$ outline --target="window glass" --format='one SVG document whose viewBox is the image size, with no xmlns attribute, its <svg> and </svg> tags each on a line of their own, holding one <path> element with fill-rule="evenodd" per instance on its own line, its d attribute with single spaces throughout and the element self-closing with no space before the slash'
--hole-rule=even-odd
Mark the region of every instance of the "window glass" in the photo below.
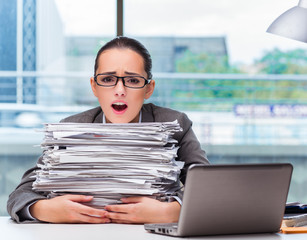
<svg viewBox="0 0 307 240">
<path fill-rule="evenodd" d="M 298 3 L 285 0 L 255 0 L 249 1 L 239 0 L 225 1 L 221 0 L 215 1 L 206 0 L 196 1 L 173 0 L 165 1 L 161 0 L 147 1 L 145 5 L 142 0 L 125 0 L 125 33 L 129 36 L 135 36 L 149 48 L 153 58 L 154 79 L 156 79 L 156 90 L 152 100 L 161 105 L 185 111 L 193 121 L 193 127 L 212 163 L 290 162 L 295 166 L 288 200 L 307 202 L 307 195 L 304 190 L 307 179 L 304 173 L 306 171 L 307 103 L 306 75 L 307 71 L 307 47 L 304 43 L 267 33 L 267 28 L 277 17 Z"/>
<path fill-rule="evenodd" d="M 156 89 L 149 101 L 159 105 L 186 112 L 193 121 L 193 128 L 211 162 L 216 164 L 224 163 L 290 162 L 295 166 L 288 201 L 307 202 L 307 194 L 305 188 L 307 164 L 305 160 L 307 155 L 307 45 L 303 43 L 266 33 L 268 26 L 283 12 L 295 6 L 296 2 L 285 0 L 231 0 L 190 0 L 124 0 L 124 35 L 140 40 L 150 51 L 153 61 L 153 77 L 156 81 Z M 40 147 L 33 147 L 41 142 L 43 135 L 37 130 L 46 122 L 56 122 L 65 117 L 88 109 L 99 104 L 90 90 L 89 80 L 93 73 L 95 55 L 101 46 L 116 35 L 116 0 L 14 0 L 0 2 L 0 37 L 0 52 L 0 215 L 6 215 L 6 203 L 8 195 L 17 185 L 25 170 L 35 165 L 36 160 L 41 153 Z"/>
</svg>

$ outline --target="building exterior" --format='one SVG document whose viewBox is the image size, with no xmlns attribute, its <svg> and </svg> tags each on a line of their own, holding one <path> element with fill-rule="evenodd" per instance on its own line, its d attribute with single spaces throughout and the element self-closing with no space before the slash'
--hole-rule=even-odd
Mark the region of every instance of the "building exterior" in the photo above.
<svg viewBox="0 0 307 240">
<path fill-rule="evenodd" d="M 190 51 L 191 53 L 198 54 L 202 53 L 211 54 L 217 57 L 227 57 L 228 55 L 225 37 L 167 37 L 160 36 L 156 37 L 133 37 L 135 38 L 145 45 L 145 46 L 149 51 L 153 60 L 153 72 L 176 72 L 176 61 L 181 58 L 186 51 Z M 66 54 L 69 61 L 67 64 L 68 70 L 77 70 L 73 68 L 77 67 L 80 71 L 80 67 L 87 71 L 93 68 L 94 58 L 99 48 L 112 38 L 110 37 L 88 37 L 70 36 L 66 38 Z"/>
<path fill-rule="evenodd" d="M 36 71 L 36 51 L 37 47 L 36 36 L 36 0 L 27 0 L 21 1 L 14 0 L 10 1 L 0 1 L 0 22 L 1 26 L 11 26 L 9 27 L 0 27 L 0 71 Z M 36 104 L 36 77 L 30 77 L 19 78 L 14 77 L 0 78 L 1 89 L 0 92 L 0 103 L 23 103 Z M 18 85 L 20 89 L 17 88 Z"/>
<path fill-rule="evenodd" d="M 63 27 L 60 18 L 53 0 L 47 0 L 43 1 L 37 0 L 12 0 L 10 1 L 0 1 L 0 77 L 0 103 L 35 104 L 39 104 L 43 99 L 44 94 L 38 93 L 38 78 L 33 76 L 29 77 L 15 76 L 13 77 L 1 76 L 1 71 L 10 71 L 21 74 L 24 72 L 47 71 L 57 68 L 57 70 L 64 70 L 66 67 L 58 68 L 63 64 L 54 64 L 64 57 Z"/>
</svg>

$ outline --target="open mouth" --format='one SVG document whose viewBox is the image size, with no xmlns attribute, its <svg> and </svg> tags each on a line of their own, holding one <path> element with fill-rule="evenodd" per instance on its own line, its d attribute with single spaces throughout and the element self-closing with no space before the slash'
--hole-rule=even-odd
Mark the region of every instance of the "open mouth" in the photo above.
<svg viewBox="0 0 307 240">
<path fill-rule="evenodd" d="M 113 109 L 118 112 L 122 112 L 122 111 L 126 110 L 127 106 L 128 107 L 125 103 L 119 102 L 115 103 L 113 103 L 112 106 Z"/>
</svg>

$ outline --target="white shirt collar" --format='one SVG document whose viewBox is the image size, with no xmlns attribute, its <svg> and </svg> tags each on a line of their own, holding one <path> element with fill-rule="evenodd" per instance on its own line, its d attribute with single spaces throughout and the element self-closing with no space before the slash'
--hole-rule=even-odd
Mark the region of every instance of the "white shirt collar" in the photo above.
<svg viewBox="0 0 307 240">
<path fill-rule="evenodd" d="M 103 112 L 102 123 L 105 124 L 106 123 L 106 119 L 104 114 Z M 142 117 L 142 111 L 140 111 L 139 118 L 139 123 L 141 123 Z"/>
</svg>

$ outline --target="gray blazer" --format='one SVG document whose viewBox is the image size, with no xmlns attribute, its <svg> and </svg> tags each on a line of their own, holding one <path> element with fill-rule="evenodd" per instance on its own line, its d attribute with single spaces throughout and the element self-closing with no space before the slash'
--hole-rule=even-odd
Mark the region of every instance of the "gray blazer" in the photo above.
<svg viewBox="0 0 307 240">
<path fill-rule="evenodd" d="M 182 170 L 180 176 L 180 181 L 184 184 L 188 167 L 192 164 L 196 163 L 209 164 L 205 153 L 201 148 L 199 143 L 192 129 L 192 123 L 185 114 L 168 108 L 159 107 L 149 103 L 150 104 L 144 104 L 142 108 L 142 122 L 166 122 L 173 121 L 177 119 L 183 131 L 175 133 L 173 137 L 177 140 L 180 147 L 177 154 L 178 156 L 176 160 L 185 162 L 184 168 Z M 20 222 L 27 222 L 29 221 L 22 213 L 24 209 L 34 202 L 41 199 L 46 199 L 46 194 L 36 192 L 32 190 L 32 184 L 36 178 L 32 178 L 35 174 L 35 170 L 39 168 L 36 166 L 26 171 L 22 178 L 21 182 L 9 196 L 7 204 L 7 209 L 13 220 Z M 100 106 L 87 111 L 71 116 L 62 120 L 61 122 L 90 123 L 102 123 L 102 118 L 103 114 Z M 42 163 L 42 156 L 38 159 L 38 163 Z"/>
</svg>

